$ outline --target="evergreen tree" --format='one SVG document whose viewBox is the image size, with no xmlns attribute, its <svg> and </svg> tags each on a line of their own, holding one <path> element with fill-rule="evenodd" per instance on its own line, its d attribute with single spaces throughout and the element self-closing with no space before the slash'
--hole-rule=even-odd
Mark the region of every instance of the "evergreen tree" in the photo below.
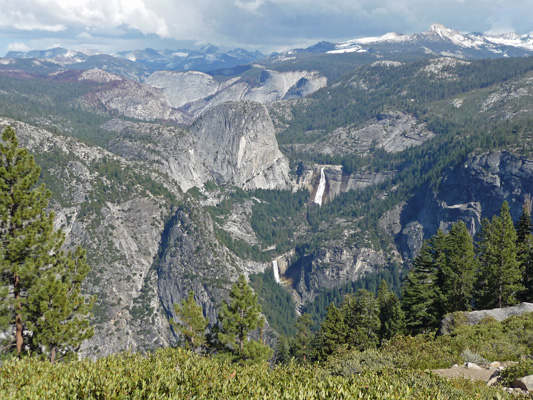
<svg viewBox="0 0 533 400">
<path fill-rule="evenodd" d="M 260 361 L 269 359 L 272 355 L 272 350 L 260 340 L 248 340 L 248 334 L 258 328 L 262 328 L 265 322 L 263 317 L 260 315 L 261 309 L 256 295 L 247 283 L 244 275 L 240 275 L 237 282 L 233 286 L 229 296 L 230 298 L 230 304 L 224 301 L 222 305 L 222 309 L 219 316 L 222 328 L 218 335 L 219 340 L 234 353 L 236 357 L 242 360 Z"/>
<path fill-rule="evenodd" d="M 206 336 L 205 332 L 209 322 L 203 315 L 203 310 L 201 306 L 196 304 L 194 297 L 194 292 L 190 291 L 187 299 L 183 299 L 180 305 L 174 303 L 174 311 L 180 322 L 170 319 L 171 326 L 180 333 L 187 348 L 196 351 L 200 351 L 206 344 Z"/>
<path fill-rule="evenodd" d="M 478 287 L 476 305 L 477 309 L 488 309 L 498 307 L 504 307 L 515 304 L 523 288 L 521 283 L 522 275 L 517 257 L 516 244 L 517 235 L 510 215 L 508 203 L 504 202 L 501 207 L 499 216 L 494 216 L 490 223 L 487 219 L 483 219 L 478 248 L 479 269 L 478 280 Z"/>
<path fill-rule="evenodd" d="M 326 319 L 323 321 L 317 334 L 314 346 L 316 358 L 320 360 L 325 360 L 327 357 L 335 352 L 339 346 L 346 344 L 348 329 L 344 321 L 343 313 L 332 302 L 327 308 L 327 312 Z"/>
<path fill-rule="evenodd" d="M 311 344 L 313 337 L 313 335 L 310 329 L 313 324 L 313 322 L 309 314 L 305 313 L 298 317 L 296 324 L 296 329 L 297 331 L 291 346 L 291 354 L 298 360 L 305 363 L 309 360 L 311 353 Z"/>
<path fill-rule="evenodd" d="M 521 298 L 524 301 L 533 301 L 533 242 L 531 218 L 531 213 L 532 201 L 530 195 L 526 195 L 525 198 L 520 218 L 515 225 L 517 233 L 517 258 L 520 264 L 523 275 L 522 279 L 525 289 Z"/>
<path fill-rule="evenodd" d="M 348 344 L 362 351 L 367 349 L 376 347 L 379 343 L 379 332 L 381 325 L 379 317 L 379 307 L 373 293 L 365 289 L 361 289 L 354 295 L 346 295 L 341 308 L 345 322 L 348 328 L 348 335 L 347 340 Z"/>
<path fill-rule="evenodd" d="M 454 223 L 445 238 L 445 261 L 442 266 L 440 273 L 442 277 L 441 283 L 442 303 L 442 315 L 457 311 L 469 311 L 474 294 L 474 285 L 476 280 L 477 262 L 472 238 L 466 226 L 462 220 Z"/>
<path fill-rule="evenodd" d="M 64 240 L 63 232 L 53 230 L 54 213 L 45 213 L 50 193 L 43 185 L 35 186 L 41 173 L 27 149 L 19 148 L 15 133 L 10 126 L 3 131 L 0 147 L 0 287 L 0 298 L 3 328 L 13 327 L 14 336 L 7 338 L 4 348 L 10 352 L 14 349 L 19 357 L 26 346 L 37 352 L 46 352 L 53 361 L 58 350 L 62 355 L 70 349 L 75 350 L 84 338 L 90 337 L 92 333 L 84 319 L 92 307 L 94 300 L 88 302 L 80 295 L 79 286 L 89 271 L 81 251 L 77 250 L 72 260 L 72 253 L 65 254 L 60 250 Z"/>
<path fill-rule="evenodd" d="M 523 203 L 521 216 L 515 225 L 515 227 L 517 234 L 517 243 L 524 243 L 529 235 L 531 235 L 532 231 L 531 212 L 532 204 L 531 195 L 526 195 Z"/>
<path fill-rule="evenodd" d="M 81 247 L 77 247 L 74 254 L 61 252 L 54 257 L 52 267 L 44 274 L 40 278 L 28 292 L 28 330 L 32 332 L 30 347 L 34 353 L 46 352 L 51 362 L 70 356 L 74 356 L 79 349 L 83 341 L 93 336 L 94 331 L 87 318 L 96 300 L 94 296 L 87 302 L 81 292 L 81 284 L 89 272 L 89 267 L 86 262 L 86 253 Z"/>
<path fill-rule="evenodd" d="M 381 340 L 386 339 L 390 339 L 396 335 L 405 333 L 406 326 L 405 315 L 401 307 L 401 303 L 397 296 L 393 292 L 389 291 L 388 286 L 385 280 L 383 279 L 378 291 L 377 300 L 379 311 L 379 317 L 381 325 L 379 336 Z"/>
<path fill-rule="evenodd" d="M 437 279 L 438 272 L 434 260 L 431 241 L 425 241 L 418 256 L 414 260 L 412 266 L 405 279 L 402 289 L 402 304 L 406 317 L 406 325 L 412 332 L 417 333 L 425 332 L 437 327 L 440 320 L 441 313 L 439 308 L 440 294 Z"/>
<path fill-rule="evenodd" d="M 289 362 L 290 358 L 290 351 L 291 345 L 288 339 L 284 336 L 279 336 L 274 352 L 274 362 L 277 364 L 285 364 Z"/>
</svg>

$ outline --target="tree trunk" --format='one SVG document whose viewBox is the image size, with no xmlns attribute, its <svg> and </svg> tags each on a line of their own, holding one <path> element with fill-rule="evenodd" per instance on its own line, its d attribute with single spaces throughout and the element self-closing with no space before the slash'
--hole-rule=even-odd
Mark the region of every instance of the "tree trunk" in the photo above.
<svg viewBox="0 0 533 400">
<path fill-rule="evenodd" d="M 15 275 L 14 284 L 14 291 L 15 303 L 16 315 L 15 319 L 16 327 L 16 342 L 17 356 L 20 357 L 23 347 L 23 330 L 21 314 L 20 293 L 20 277 L 17 275 Z"/>
<path fill-rule="evenodd" d="M 56 348 L 57 347 L 53 346 L 51 352 L 50 358 L 50 362 L 53 364 L 55 363 L 56 353 Z"/>
</svg>

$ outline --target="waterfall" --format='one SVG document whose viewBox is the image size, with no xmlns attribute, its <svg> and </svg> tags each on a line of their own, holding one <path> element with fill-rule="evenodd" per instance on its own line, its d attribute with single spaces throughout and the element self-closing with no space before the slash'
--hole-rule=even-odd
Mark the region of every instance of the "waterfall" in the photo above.
<svg viewBox="0 0 533 400">
<path fill-rule="evenodd" d="M 273 260 L 272 262 L 273 266 L 274 278 L 276 282 L 276 283 L 280 284 L 281 283 L 279 273 L 279 269 L 278 265 L 277 260 Z"/>
<path fill-rule="evenodd" d="M 324 172 L 324 168 L 322 166 L 321 171 L 320 180 L 315 197 L 314 202 L 320 206 L 322 205 L 322 200 L 324 193 L 326 185 L 326 181 Z"/>
</svg>

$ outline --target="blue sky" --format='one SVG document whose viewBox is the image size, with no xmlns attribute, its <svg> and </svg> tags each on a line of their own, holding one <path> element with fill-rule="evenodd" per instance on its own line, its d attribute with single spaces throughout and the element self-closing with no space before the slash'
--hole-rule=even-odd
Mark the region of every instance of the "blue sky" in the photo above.
<svg viewBox="0 0 533 400">
<path fill-rule="evenodd" d="M 190 48 L 208 42 L 224 48 L 241 47 L 266 53 L 311 45 L 321 40 L 338 41 L 368 36 L 377 36 L 390 32 L 409 33 L 426 31 L 432 23 L 439 22 L 450 28 L 465 32 L 505 33 L 510 32 L 525 34 L 533 31 L 533 0 L 448 0 L 444 1 L 424 0 L 0 0 L 0 56 L 11 50 L 45 49 L 59 46 L 71 49 L 93 49 L 109 53 L 122 50 L 140 49 L 148 47 L 159 49 Z"/>
</svg>

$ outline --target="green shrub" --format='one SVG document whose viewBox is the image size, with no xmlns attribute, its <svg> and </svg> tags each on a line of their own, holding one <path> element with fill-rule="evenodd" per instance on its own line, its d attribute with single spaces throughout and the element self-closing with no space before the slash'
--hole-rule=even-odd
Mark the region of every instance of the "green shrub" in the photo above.
<svg viewBox="0 0 533 400">
<path fill-rule="evenodd" d="M 251 365 L 238 365 L 199 356 L 181 349 L 163 349 L 145 357 L 138 354 L 119 354 L 102 358 L 94 362 L 89 360 L 52 365 L 48 362 L 31 359 L 9 361 L 0 366 L 0 399 L 206 399 L 240 399 L 244 400 L 267 399 L 304 399 L 308 400 L 329 399 L 366 399 L 385 400 L 408 399 L 417 400 L 450 399 L 512 399 L 500 388 L 490 388 L 485 385 L 461 379 L 447 380 L 426 372 L 399 370 L 362 371 L 358 375 L 341 376 L 333 375 L 318 365 L 303 366 L 292 363 L 272 368 L 266 363 Z M 382 364 L 382 357 L 374 353 L 369 353 L 361 357 L 376 361 L 376 365 Z"/>
<path fill-rule="evenodd" d="M 461 363 L 460 353 L 462 352 L 461 345 L 449 336 L 441 336 L 435 341 L 432 334 L 426 335 L 422 334 L 414 337 L 399 335 L 383 343 L 380 352 L 394 355 L 394 365 L 398 368 L 419 369 L 423 370 L 426 369 L 447 368 L 456 363 Z"/>
<path fill-rule="evenodd" d="M 516 365 L 511 365 L 504 369 L 501 373 L 501 381 L 502 385 L 506 386 L 510 386 L 515 379 L 520 378 L 531 375 L 533 375 L 533 359 L 522 359 Z"/>
<path fill-rule="evenodd" d="M 375 372 L 390 369 L 394 367 L 394 354 L 386 353 L 374 349 L 370 349 L 362 352 L 358 350 L 348 350 L 344 349 L 339 352 L 329 357 L 324 368 L 333 375 L 340 376 L 348 376 L 356 374 L 360 374 L 366 372 Z"/>
<path fill-rule="evenodd" d="M 469 350 L 468 348 L 461 353 L 461 358 L 462 358 L 464 362 L 468 363 L 469 362 L 474 363 L 480 365 L 487 365 L 491 362 L 478 354 Z"/>
</svg>

